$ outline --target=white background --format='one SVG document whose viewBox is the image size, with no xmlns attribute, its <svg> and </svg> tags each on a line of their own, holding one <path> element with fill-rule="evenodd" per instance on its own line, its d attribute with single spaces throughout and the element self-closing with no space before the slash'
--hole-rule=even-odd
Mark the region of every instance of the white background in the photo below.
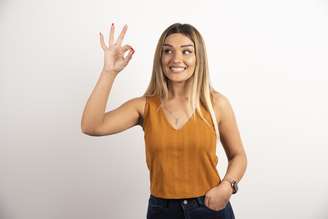
<svg viewBox="0 0 328 219">
<path fill-rule="evenodd" d="M 216 89 L 228 97 L 234 109 L 248 158 L 248 169 L 240 184 L 240 192 L 230 199 L 237 219 L 272 219 L 276 218 L 321 219 L 328 218 L 327 134 L 328 52 L 328 2 L 324 0 L 287 0 L 265 1 L 261 0 L 197 1 L 186 0 L 178 1 L 128 1 L 0 0 L 0 7 L 0 164 L 0 219 L 72 219 L 145 218 L 149 193 L 149 177 L 145 159 L 143 132 L 139 126 L 115 135 L 103 137 L 89 137 L 80 132 L 80 120 L 85 103 L 98 79 L 103 62 L 103 52 L 99 45 L 99 31 L 108 37 L 110 25 L 114 22 L 119 32 L 125 23 L 129 26 L 124 42 L 133 46 L 136 52 L 130 63 L 115 80 L 109 99 L 108 111 L 115 108 L 129 99 L 143 94 L 150 80 L 154 52 L 157 41 L 166 27 L 176 22 L 193 24 L 202 34 L 208 51 L 211 81 Z M 227 163 L 221 144 L 218 144 L 219 172 L 223 177 Z"/>
</svg>

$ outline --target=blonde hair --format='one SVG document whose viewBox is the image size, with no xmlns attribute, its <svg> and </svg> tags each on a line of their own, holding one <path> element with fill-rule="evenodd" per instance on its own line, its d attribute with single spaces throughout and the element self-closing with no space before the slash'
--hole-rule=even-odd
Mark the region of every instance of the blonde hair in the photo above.
<svg viewBox="0 0 328 219">
<path fill-rule="evenodd" d="M 176 33 L 180 33 L 186 36 L 194 43 L 196 59 L 195 71 L 189 79 L 191 84 L 191 89 L 188 95 L 188 100 L 193 112 L 197 112 L 207 125 L 212 127 L 204 117 L 200 105 L 201 103 L 209 113 L 210 111 L 211 118 L 214 125 L 214 129 L 217 140 L 219 137 L 218 126 L 216 116 L 213 107 L 213 92 L 215 92 L 211 85 L 210 81 L 208 65 L 205 45 L 202 36 L 196 28 L 189 24 L 176 23 L 171 25 L 163 32 L 158 41 L 154 56 L 152 73 L 150 83 L 143 96 L 159 96 L 161 99 L 168 100 L 168 80 L 164 75 L 161 63 L 162 51 L 162 47 L 167 36 Z M 193 113 L 193 119 L 194 119 L 196 113 Z"/>
</svg>

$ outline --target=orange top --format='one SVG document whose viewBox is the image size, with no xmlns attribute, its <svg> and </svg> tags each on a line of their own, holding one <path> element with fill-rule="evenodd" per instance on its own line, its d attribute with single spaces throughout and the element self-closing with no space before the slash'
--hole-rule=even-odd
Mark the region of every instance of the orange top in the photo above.
<svg viewBox="0 0 328 219">
<path fill-rule="evenodd" d="M 175 129 L 169 122 L 165 114 L 160 106 L 161 102 L 159 96 L 147 96 L 146 101 L 143 126 L 146 151 L 146 160 L 147 166 L 150 172 L 150 193 L 156 197 L 174 199 L 183 198 L 189 198 L 203 195 L 211 188 L 218 185 L 221 181 L 216 167 L 218 160 L 216 153 L 216 139 L 214 126 L 209 112 L 202 106 L 201 107 L 204 117 L 213 126 L 211 127 L 196 113 L 195 119 L 190 118 L 181 128 Z"/>
</svg>

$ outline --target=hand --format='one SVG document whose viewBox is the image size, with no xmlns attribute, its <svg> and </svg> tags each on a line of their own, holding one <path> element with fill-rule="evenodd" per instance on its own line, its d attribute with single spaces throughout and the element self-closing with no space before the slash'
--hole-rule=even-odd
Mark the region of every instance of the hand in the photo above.
<svg viewBox="0 0 328 219">
<path fill-rule="evenodd" d="M 105 44 L 103 35 L 100 31 L 100 44 L 102 48 L 104 51 L 104 62 L 103 71 L 116 73 L 116 74 L 120 72 L 129 62 L 131 58 L 134 51 L 132 47 L 128 45 L 121 46 L 124 37 L 127 30 L 127 25 L 124 26 L 116 42 L 114 44 L 114 32 L 115 28 L 114 24 L 112 24 L 110 32 L 109 42 L 108 43 L 108 48 Z M 124 54 L 129 50 L 131 51 L 124 58 Z"/>
<path fill-rule="evenodd" d="M 212 210 L 218 211 L 223 209 L 229 201 L 232 194 L 233 190 L 229 182 L 225 181 L 221 181 L 221 182 L 218 186 L 214 187 L 207 192 L 206 191 L 205 198 L 205 205 Z"/>
</svg>

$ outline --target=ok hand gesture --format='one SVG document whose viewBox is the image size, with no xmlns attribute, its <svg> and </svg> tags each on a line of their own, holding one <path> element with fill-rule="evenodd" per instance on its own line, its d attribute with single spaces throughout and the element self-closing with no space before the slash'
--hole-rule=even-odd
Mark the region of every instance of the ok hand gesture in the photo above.
<svg viewBox="0 0 328 219">
<path fill-rule="evenodd" d="M 128 64 L 134 52 L 133 48 L 129 45 L 127 45 L 121 46 L 123 40 L 126 32 L 127 30 L 127 25 L 124 25 L 124 26 L 116 42 L 114 42 L 114 34 L 115 28 L 114 24 L 112 24 L 110 32 L 110 36 L 109 38 L 108 45 L 107 47 L 105 43 L 103 34 L 100 32 L 100 44 L 102 48 L 104 51 L 104 62 L 103 71 L 112 73 L 117 74 Z M 125 56 L 124 57 L 125 53 L 129 50 L 129 53 Z"/>
</svg>

